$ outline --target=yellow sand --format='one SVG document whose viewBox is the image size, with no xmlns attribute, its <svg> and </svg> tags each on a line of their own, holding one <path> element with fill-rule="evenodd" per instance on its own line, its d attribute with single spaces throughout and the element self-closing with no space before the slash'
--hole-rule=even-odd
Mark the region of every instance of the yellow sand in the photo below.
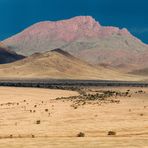
<svg viewBox="0 0 148 148">
<path fill-rule="evenodd" d="M 89 105 L 81 106 L 77 109 L 71 108 L 71 102 L 64 101 L 58 100 L 53 100 L 57 97 L 78 95 L 78 93 L 73 91 L 59 90 L 44 89 L 30 88 L 18 88 L 0 87 L 0 148 L 60 148 L 120 148 L 148 148 L 148 88 L 120 88 L 120 90 L 123 91 L 130 89 L 133 94 L 131 98 L 127 97 L 120 97 L 120 103 L 118 104 L 112 103 L 99 105 Z M 111 130 L 115 131 L 118 135 L 110 137 L 106 134 Z M 77 138 L 76 135 L 80 132 L 85 132 L 85 138 Z M 147 92 L 144 94 L 135 94 L 134 92 L 141 89 Z M 36 124 L 36 120 L 40 120 L 40 124 Z M 36 138 L 31 138 L 33 134 Z M 119 88 L 111 88 L 115 90 Z"/>
</svg>

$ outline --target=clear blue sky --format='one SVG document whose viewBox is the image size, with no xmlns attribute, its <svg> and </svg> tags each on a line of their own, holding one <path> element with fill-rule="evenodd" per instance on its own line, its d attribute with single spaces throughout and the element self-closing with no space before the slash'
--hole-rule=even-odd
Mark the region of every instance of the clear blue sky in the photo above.
<svg viewBox="0 0 148 148">
<path fill-rule="evenodd" d="M 19 32 L 29 26 L 39 21 L 50 20 L 58 20 L 70 18 L 74 16 L 84 15 L 88 15 L 92 16 L 103 25 L 110 25 L 117 26 L 121 28 L 124 27 L 128 29 L 131 33 L 135 35 L 146 43 L 148 43 L 148 0 L 0 0 L 0 40 L 4 39 Z"/>
</svg>

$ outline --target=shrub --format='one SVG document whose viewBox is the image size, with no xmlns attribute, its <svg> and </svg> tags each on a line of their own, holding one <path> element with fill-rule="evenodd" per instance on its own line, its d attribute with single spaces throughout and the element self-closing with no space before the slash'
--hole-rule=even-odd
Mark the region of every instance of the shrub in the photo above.
<svg viewBox="0 0 148 148">
<path fill-rule="evenodd" d="M 48 112 L 48 109 L 45 109 L 45 112 Z"/>
<path fill-rule="evenodd" d="M 42 121 L 38 120 L 37 119 L 36 124 L 40 124 L 41 122 Z"/>
<path fill-rule="evenodd" d="M 79 107 L 75 106 L 74 105 L 74 109 L 77 109 Z"/>
<path fill-rule="evenodd" d="M 110 131 L 109 130 L 108 135 L 116 135 L 116 132 L 114 131 Z"/>
<path fill-rule="evenodd" d="M 77 137 L 85 137 L 85 134 L 82 132 L 81 132 L 77 134 Z"/>
</svg>

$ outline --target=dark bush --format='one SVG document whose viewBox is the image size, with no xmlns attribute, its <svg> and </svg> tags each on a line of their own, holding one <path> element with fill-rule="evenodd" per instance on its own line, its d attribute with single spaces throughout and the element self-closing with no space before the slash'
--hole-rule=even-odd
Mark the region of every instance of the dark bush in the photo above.
<svg viewBox="0 0 148 148">
<path fill-rule="evenodd" d="M 114 131 L 110 131 L 109 130 L 108 135 L 116 135 L 116 132 Z"/>
<path fill-rule="evenodd" d="M 40 124 L 41 122 L 42 121 L 38 120 L 37 119 L 36 124 Z"/>
<path fill-rule="evenodd" d="M 48 112 L 48 109 L 45 109 L 45 112 Z"/>
<path fill-rule="evenodd" d="M 81 132 L 77 134 L 77 137 L 85 137 L 85 134 L 82 132 Z"/>
</svg>

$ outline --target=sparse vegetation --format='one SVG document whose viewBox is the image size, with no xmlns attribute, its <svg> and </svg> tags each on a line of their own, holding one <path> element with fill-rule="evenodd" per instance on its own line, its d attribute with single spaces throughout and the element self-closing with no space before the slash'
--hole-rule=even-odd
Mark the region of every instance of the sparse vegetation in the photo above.
<svg viewBox="0 0 148 148">
<path fill-rule="evenodd" d="M 130 90 L 128 90 L 124 92 L 117 91 L 105 90 L 93 91 L 89 89 L 90 90 L 86 90 L 81 88 L 82 89 L 78 89 L 78 91 L 80 95 L 76 96 L 66 97 L 57 98 L 57 100 L 64 100 L 71 101 L 74 103 L 71 106 L 75 109 L 76 109 L 80 106 L 87 105 L 85 104 L 92 103 L 118 103 L 116 104 L 120 103 L 120 100 L 117 99 L 117 97 L 131 97 Z"/>
<path fill-rule="evenodd" d="M 146 92 L 142 90 L 139 90 L 134 92 L 137 94 L 145 94 Z"/>
</svg>

